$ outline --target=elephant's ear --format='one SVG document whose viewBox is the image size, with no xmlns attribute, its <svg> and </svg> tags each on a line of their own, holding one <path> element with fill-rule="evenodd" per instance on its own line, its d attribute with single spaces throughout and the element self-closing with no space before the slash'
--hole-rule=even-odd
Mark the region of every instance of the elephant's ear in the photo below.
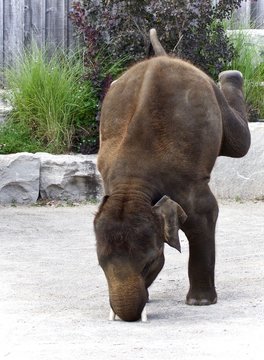
<svg viewBox="0 0 264 360">
<path fill-rule="evenodd" d="M 175 248 L 181 253 L 181 249 L 180 242 L 178 232 L 180 228 L 180 224 L 182 224 L 186 221 L 187 217 L 186 213 L 178 203 L 172 200 L 168 196 L 164 196 L 153 206 L 153 210 L 159 215 L 163 217 L 164 221 L 164 233 L 165 241 L 171 246 Z"/>
</svg>

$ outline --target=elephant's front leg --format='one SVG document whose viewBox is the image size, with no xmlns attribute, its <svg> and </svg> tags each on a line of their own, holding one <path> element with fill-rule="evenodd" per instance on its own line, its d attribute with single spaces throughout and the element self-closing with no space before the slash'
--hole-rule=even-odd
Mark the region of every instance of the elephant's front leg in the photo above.
<svg viewBox="0 0 264 360">
<path fill-rule="evenodd" d="M 204 214 L 198 213 L 190 218 L 189 229 L 185 232 L 189 241 L 189 257 L 188 272 L 190 284 L 190 288 L 185 302 L 189 305 L 206 305 L 215 304 L 217 301 L 217 294 L 215 288 L 214 276 L 215 260 L 215 228 L 218 212 L 217 203 L 212 195 L 211 198 L 208 202 L 210 206 Z"/>
</svg>

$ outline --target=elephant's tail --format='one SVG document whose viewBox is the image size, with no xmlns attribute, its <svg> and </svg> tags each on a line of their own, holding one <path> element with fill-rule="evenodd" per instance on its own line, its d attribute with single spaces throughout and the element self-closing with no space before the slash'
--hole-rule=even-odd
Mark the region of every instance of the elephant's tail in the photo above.
<svg viewBox="0 0 264 360">
<path fill-rule="evenodd" d="M 162 55 L 166 56 L 167 54 L 163 47 L 162 46 L 157 36 L 157 32 L 156 29 L 152 28 L 150 31 L 150 41 L 153 49 L 156 56 L 162 56 Z"/>
</svg>

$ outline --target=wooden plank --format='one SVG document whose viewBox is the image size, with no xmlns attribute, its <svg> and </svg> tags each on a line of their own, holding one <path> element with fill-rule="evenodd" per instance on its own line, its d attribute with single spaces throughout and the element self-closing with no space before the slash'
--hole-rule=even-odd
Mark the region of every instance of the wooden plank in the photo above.
<svg viewBox="0 0 264 360">
<path fill-rule="evenodd" d="M 263 28 L 264 28 L 264 2 L 262 1 L 258 1 L 256 4 L 257 7 L 256 12 L 256 24 L 258 29 Z"/>
<path fill-rule="evenodd" d="M 31 24 L 30 31 L 30 36 L 31 42 L 35 43 L 36 44 L 40 47 L 44 47 L 45 45 L 45 4 L 45 0 L 30 0 L 30 11 L 31 19 L 30 26 Z"/>
<path fill-rule="evenodd" d="M 59 45 L 64 44 L 64 16 L 65 12 L 64 5 L 64 0 L 46 0 L 46 40 L 49 44 L 52 47 L 56 47 Z"/>
<path fill-rule="evenodd" d="M 4 56 L 4 65 L 7 66 L 13 63 L 22 51 L 23 47 L 24 25 L 24 0 L 16 1 L 18 0 L 5 0 L 3 8 L 4 18 L 4 32 L 3 36 Z"/>
<path fill-rule="evenodd" d="M 4 67 L 4 46 L 3 48 L 4 40 L 3 36 L 4 32 L 4 14 L 3 10 L 4 0 L 0 0 L 0 82 L 2 77 L 1 75 L 2 71 L 2 70 Z"/>
<path fill-rule="evenodd" d="M 64 36 L 65 38 L 64 43 L 64 47 L 70 49 L 74 49 L 76 41 L 75 42 L 74 34 L 74 30 L 73 25 L 69 17 L 69 14 L 71 9 L 72 1 L 74 0 L 65 0 L 65 17 L 64 15 L 65 21 Z"/>
<path fill-rule="evenodd" d="M 56 32 L 55 34 L 56 44 L 60 46 L 64 46 L 65 42 L 66 42 L 67 45 L 67 32 L 65 32 L 65 17 L 67 13 L 67 6 L 65 6 L 65 1 L 63 0 L 57 0 L 57 9 L 55 14 Z"/>
<path fill-rule="evenodd" d="M 250 14 L 251 2 L 249 1 L 243 1 L 241 4 L 240 8 L 235 12 L 235 21 L 236 27 L 239 29 L 242 25 L 242 28 L 246 28 L 250 26 Z"/>
<path fill-rule="evenodd" d="M 24 8 L 24 37 L 23 41 L 25 46 L 27 46 L 30 44 L 31 44 L 32 39 L 31 35 L 32 21 L 31 0 L 23 0 L 25 1 Z"/>
</svg>

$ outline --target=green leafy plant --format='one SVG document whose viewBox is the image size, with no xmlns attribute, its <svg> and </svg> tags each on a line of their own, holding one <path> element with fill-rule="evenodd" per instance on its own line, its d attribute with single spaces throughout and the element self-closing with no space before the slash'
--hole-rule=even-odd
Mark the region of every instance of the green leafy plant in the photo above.
<svg viewBox="0 0 264 360">
<path fill-rule="evenodd" d="M 263 81 L 264 77 L 264 63 L 260 59 L 259 51 L 256 45 L 252 43 L 249 33 L 245 30 L 242 29 L 231 32 L 230 39 L 234 48 L 234 56 L 229 66 L 230 69 L 236 69 L 242 72 L 244 79 L 244 88 L 245 96 L 248 107 L 249 121 L 256 121 L 261 118 L 264 119 L 264 85 Z"/>
<path fill-rule="evenodd" d="M 93 98 L 95 102 L 95 111 L 93 112 L 93 116 L 88 119 L 85 116 L 77 120 L 75 138 L 73 150 L 84 154 L 88 154 L 97 152 L 99 147 L 99 119 L 102 101 L 112 81 L 118 77 L 123 72 L 126 61 L 125 57 L 119 59 L 113 60 L 111 56 L 110 57 L 102 46 L 95 57 L 87 59 L 85 55 L 85 49 L 83 55 L 85 67 L 84 68 L 84 78 L 89 79 L 89 83 L 93 90 Z"/>
<path fill-rule="evenodd" d="M 211 0 L 147 0 L 124 1 L 120 0 L 103 1 L 91 0 L 84 0 L 80 1 L 73 1 L 71 15 L 72 20 L 85 45 L 87 59 L 93 59 L 103 43 L 113 59 L 118 59 L 122 55 L 127 57 L 129 63 L 146 57 L 149 44 L 149 30 L 154 26 L 157 30 L 161 41 L 167 51 L 190 61 L 214 77 L 223 69 L 233 56 L 233 49 L 225 33 L 222 20 L 231 16 L 233 11 L 240 6 L 241 0 L 221 0 L 214 7 Z M 98 66 L 100 72 L 100 62 Z"/>
<path fill-rule="evenodd" d="M 126 67 L 140 59 L 144 59 L 150 50 L 149 37 L 149 31 L 153 26 L 157 29 L 160 39 L 166 50 L 170 53 L 190 61 L 216 79 L 220 71 L 224 69 L 231 60 L 233 55 L 233 47 L 226 35 L 222 19 L 231 17 L 233 11 L 240 6 L 241 0 L 222 0 L 212 7 L 212 0 L 192 0 L 188 1 L 182 0 L 136 0 L 132 1 L 116 0 L 82 0 L 80 1 L 73 1 L 70 16 L 77 33 L 83 44 L 83 57 L 87 74 L 98 94 L 98 113 L 100 113 L 100 105 L 113 79 Z M 91 140 L 97 144 L 99 121 L 92 126 L 94 137 L 86 139 L 84 136 L 80 145 L 81 152 L 87 152 L 86 148 Z M 117 64 L 110 71 L 111 63 Z"/>
<path fill-rule="evenodd" d="M 82 59 L 74 55 L 68 55 L 56 50 L 51 56 L 46 52 L 35 47 L 27 51 L 18 60 L 13 67 L 7 70 L 6 74 L 7 85 L 10 90 L 13 109 L 5 125 L 0 130 L 0 153 L 24 151 L 47 151 L 55 153 L 61 153 L 69 151 L 76 147 L 73 141 L 78 141 L 78 131 L 83 126 L 89 126 L 95 119 L 97 108 L 97 96 L 90 81 L 83 78 L 84 70 Z"/>
<path fill-rule="evenodd" d="M 20 152 L 32 152 L 43 151 L 47 150 L 43 146 L 37 139 L 31 138 L 30 130 L 21 123 L 13 121 L 7 121 L 5 125 L 1 125 L 0 130 L 0 154 L 6 154 Z"/>
</svg>

